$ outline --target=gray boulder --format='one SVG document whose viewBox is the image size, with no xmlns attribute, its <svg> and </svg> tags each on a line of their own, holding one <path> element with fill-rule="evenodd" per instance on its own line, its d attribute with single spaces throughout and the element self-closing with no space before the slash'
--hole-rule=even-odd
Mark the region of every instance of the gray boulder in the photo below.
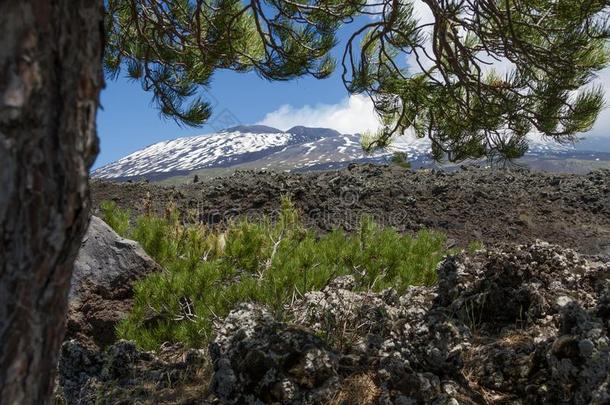
<svg viewBox="0 0 610 405">
<path fill-rule="evenodd" d="M 116 341 L 115 326 L 124 317 L 131 307 L 134 283 L 149 273 L 160 270 L 159 266 L 152 260 L 136 242 L 122 238 L 118 235 L 104 222 L 100 218 L 93 216 L 76 260 L 71 285 L 69 304 L 67 338 L 74 338 L 82 342 L 104 347 Z"/>
</svg>

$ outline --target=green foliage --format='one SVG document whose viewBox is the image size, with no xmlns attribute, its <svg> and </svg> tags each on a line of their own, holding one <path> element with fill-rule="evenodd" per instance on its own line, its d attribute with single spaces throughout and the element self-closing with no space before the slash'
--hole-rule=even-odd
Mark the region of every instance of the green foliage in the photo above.
<svg viewBox="0 0 610 405">
<path fill-rule="evenodd" d="M 107 37 L 105 64 L 109 77 L 116 77 L 122 69 L 152 94 L 162 115 L 189 125 L 201 125 L 210 117 L 211 107 L 200 94 L 216 70 L 254 71 L 269 80 L 287 80 L 305 75 L 327 78 L 337 65 L 330 52 L 337 43 L 336 30 L 343 28 L 352 32 L 342 53 L 342 80 L 350 93 L 367 93 L 372 98 L 383 128 L 364 144 L 370 150 L 386 147 L 395 135 L 411 129 L 419 137 L 428 137 L 432 142 L 432 156 L 438 160 L 460 161 L 471 158 L 513 159 L 527 152 L 526 134 L 536 131 L 562 142 L 575 141 L 576 134 L 590 130 L 604 105 L 602 89 L 590 85 L 595 76 L 610 60 L 607 43 L 610 33 L 607 1 L 596 0 L 476 1 L 420 1 L 434 17 L 432 23 L 421 22 L 414 10 L 414 1 L 318 0 L 298 1 L 182 0 L 153 1 L 135 0 L 107 0 L 105 26 Z M 501 75 L 492 68 L 498 61 L 509 70 Z"/>
<path fill-rule="evenodd" d="M 119 209 L 114 201 L 103 201 L 100 205 L 102 216 L 104 220 L 115 232 L 121 236 L 125 237 L 129 228 L 129 221 L 130 215 L 129 211 Z"/>
<path fill-rule="evenodd" d="M 542 0 L 529 2 L 482 0 L 454 2 L 425 2 L 434 18 L 434 27 L 431 33 L 414 16 L 412 2 L 400 2 L 398 6 L 385 8 L 383 18 L 366 31 L 351 38 L 343 64 L 352 76 L 346 82 L 348 89 L 354 92 L 365 92 L 372 96 L 385 127 L 373 138 L 366 142 L 370 150 L 387 147 L 393 136 L 412 128 L 418 137 L 431 138 L 433 157 L 438 160 L 446 159 L 453 161 L 485 157 L 510 160 L 523 155 L 527 150 L 526 134 L 534 130 L 563 142 L 573 141 L 575 134 L 589 130 L 603 107 L 603 93 L 597 88 L 587 87 L 598 71 L 605 67 L 610 59 L 606 44 L 610 31 L 607 17 L 608 3 L 594 0 Z M 507 74 L 499 75 L 491 66 L 498 61 L 509 67 Z M 399 60 L 406 54 L 412 55 L 407 66 Z M 361 38 L 359 51 L 351 44 Z"/>
<path fill-rule="evenodd" d="M 474 240 L 476 241 L 471 241 L 468 245 L 466 251 L 471 254 L 481 250 L 484 249 L 484 244 L 480 241 L 478 241 Z"/>
<path fill-rule="evenodd" d="M 349 235 L 337 230 L 321 237 L 304 227 L 297 211 L 288 200 L 284 200 L 281 214 L 273 221 L 267 217 L 257 222 L 243 220 L 230 224 L 224 232 L 212 230 L 202 225 L 183 225 L 174 214 L 164 218 L 141 216 L 127 234 L 140 243 L 151 256 L 164 267 L 165 271 L 150 275 L 136 285 L 134 307 L 128 318 L 118 326 L 118 332 L 121 337 L 134 340 L 142 347 L 152 349 L 167 341 L 179 341 L 191 346 L 202 346 L 211 338 L 213 320 L 224 316 L 240 302 L 257 302 L 265 304 L 281 317 L 285 306 L 306 292 L 323 289 L 334 277 L 351 274 L 357 279 L 357 289 L 378 291 L 391 287 L 402 293 L 409 285 L 430 285 L 436 282 L 436 266 L 446 253 L 444 235 L 424 230 L 415 236 L 401 235 L 394 230 L 381 228 L 367 218 L 363 218 L 358 232 Z"/>
<path fill-rule="evenodd" d="M 390 159 L 390 163 L 401 167 L 409 169 L 411 168 L 411 164 L 408 159 L 408 156 L 406 152 L 396 152 L 394 153 L 393 153 Z"/>
<path fill-rule="evenodd" d="M 105 2 L 106 8 L 105 26 L 107 41 L 104 63 L 108 77 L 115 78 L 123 69 L 129 78 L 140 82 L 144 90 L 150 91 L 162 115 L 187 125 L 198 126 L 204 124 L 211 114 L 210 103 L 200 96 L 200 89 L 208 85 L 214 72 L 219 69 L 229 69 L 242 72 L 253 71 L 268 79 L 285 80 L 308 74 L 318 78 L 328 77 L 337 65 L 329 53 L 336 42 L 335 33 L 343 21 L 355 15 L 365 4 L 365 0 L 321 0 L 312 5 L 307 2 L 216 0 L 191 1 L 187 0 L 146 1 L 142 0 L 109 0 Z"/>
</svg>

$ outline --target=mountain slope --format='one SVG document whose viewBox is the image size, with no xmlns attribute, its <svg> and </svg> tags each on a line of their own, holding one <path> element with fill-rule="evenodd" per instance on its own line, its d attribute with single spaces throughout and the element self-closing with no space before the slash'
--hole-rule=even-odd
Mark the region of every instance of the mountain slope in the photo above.
<svg viewBox="0 0 610 405">
<path fill-rule="evenodd" d="M 217 171 L 231 169 L 265 169 L 305 171 L 336 168 L 344 166 L 351 162 L 362 162 L 385 163 L 393 152 L 398 151 L 406 152 L 411 162 L 417 167 L 431 165 L 429 158 L 430 142 L 426 139 L 418 139 L 407 136 L 399 137 L 388 150 L 371 155 L 365 155 L 362 150 L 359 135 L 342 134 L 331 129 L 298 126 L 285 131 L 261 125 L 233 127 L 217 133 L 192 137 L 181 138 L 152 145 L 96 170 L 92 173 L 92 177 L 119 180 L 146 178 L 155 181 L 199 171 Z M 532 136 L 530 140 L 530 150 L 525 160 L 554 158 L 565 159 L 571 153 L 577 153 L 572 145 L 562 145 L 544 137 Z"/>
<path fill-rule="evenodd" d="M 115 162 L 102 167 L 93 172 L 93 178 L 121 179 L 139 177 L 149 177 L 156 178 L 182 174 L 197 170 L 237 166 L 256 161 L 260 168 L 272 167 L 289 170 L 306 168 L 320 165 L 353 161 L 379 159 L 391 152 L 367 156 L 362 153 L 359 135 L 344 135 L 331 129 L 320 128 L 294 127 L 286 131 L 259 125 L 233 127 L 218 133 L 177 139 L 158 143 L 131 154 Z M 422 157 L 427 153 L 428 146 L 419 141 L 402 144 L 398 149 L 408 151 L 413 158 Z"/>
<path fill-rule="evenodd" d="M 93 177 L 108 178 L 118 178 L 142 176 L 158 173 L 185 172 L 210 167 L 235 164 L 241 161 L 254 160 L 261 151 L 267 153 L 290 143 L 291 139 L 290 134 L 279 131 L 269 132 L 242 132 L 238 130 L 228 131 L 222 133 L 177 139 L 158 143 L 131 154 L 111 164 L 104 166 L 93 172 Z"/>
</svg>

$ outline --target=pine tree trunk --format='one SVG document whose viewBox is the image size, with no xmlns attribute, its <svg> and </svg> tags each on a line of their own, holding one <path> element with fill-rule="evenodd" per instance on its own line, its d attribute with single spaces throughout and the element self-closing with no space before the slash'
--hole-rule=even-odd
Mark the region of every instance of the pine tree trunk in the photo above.
<svg viewBox="0 0 610 405">
<path fill-rule="evenodd" d="M 97 153 L 96 118 L 99 94 L 103 81 L 101 60 L 103 45 L 103 0 L 0 0 L 0 404 L 37 404 L 49 402 L 58 352 L 64 334 L 67 299 L 73 262 L 89 219 L 88 170 Z"/>
</svg>

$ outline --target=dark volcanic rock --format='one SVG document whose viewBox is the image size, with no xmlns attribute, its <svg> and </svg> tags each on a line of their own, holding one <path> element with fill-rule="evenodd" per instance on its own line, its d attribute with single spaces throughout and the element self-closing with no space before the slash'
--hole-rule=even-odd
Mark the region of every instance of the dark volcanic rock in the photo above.
<svg viewBox="0 0 610 405">
<path fill-rule="evenodd" d="M 610 402 L 610 348 L 608 310 L 610 283 L 610 259 L 603 257 L 585 257 L 573 251 L 542 242 L 449 257 L 438 267 L 439 283 L 430 287 L 412 287 L 400 296 L 392 288 L 379 293 L 354 291 L 354 281 L 350 276 L 337 278 L 321 291 L 307 293 L 283 310 L 281 321 L 261 305 L 248 303 L 235 308 L 224 320 L 216 322 L 216 336 L 209 349 L 214 372 L 210 385 L 217 403 L 230 404 L 420 404 L 531 404 L 606 404 Z M 211 363 L 197 350 L 192 363 L 182 348 L 163 348 L 160 353 L 172 353 L 170 361 L 136 350 L 130 343 L 120 342 L 102 352 L 92 351 L 74 342 L 64 344 L 60 364 L 60 387 L 69 403 L 120 403 L 127 394 L 134 398 L 145 390 L 151 402 L 165 403 L 160 388 L 172 386 L 172 394 L 188 391 L 197 377 Z M 211 400 L 213 396 L 200 394 L 197 404 Z M 207 387 L 204 379 L 199 378 L 199 387 Z"/>
<path fill-rule="evenodd" d="M 120 341 L 102 351 L 92 350 L 75 341 L 71 340 L 64 343 L 61 350 L 58 368 L 58 385 L 56 389 L 56 395 L 62 403 L 69 405 L 115 404 L 158 404 L 162 403 L 181 404 L 200 404 L 209 403 L 208 383 L 210 376 L 207 352 L 200 350 L 184 350 L 178 346 L 163 350 L 157 354 L 138 351 L 132 342 Z"/>
<path fill-rule="evenodd" d="M 132 290 L 134 282 L 151 272 L 160 270 L 159 266 L 152 260 L 136 242 L 121 238 L 106 224 L 99 218 L 93 216 L 76 260 L 71 285 L 69 308 L 67 338 L 75 338 L 88 343 L 92 343 L 103 347 L 116 341 L 115 327 L 119 320 L 123 318 L 131 307 Z"/>
<path fill-rule="evenodd" d="M 289 196 L 303 213 L 305 221 L 321 233 L 338 227 L 350 230 L 356 229 L 362 214 L 372 216 L 376 221 L 404 232 L 415 232 L 423 228 L 435 228 L 444 232 L 460 246 L 465 247 L 475 239 L 490 247 L 505 243 L 530 243 L 539 239 L 574 249 L 582 253 L 610 255 L 610 170 L 601 170 L 585 175 L 570 175 L 538 173 L 524 170 L 499 170 L 471 169 L 455 172 L 411 171 L 400 168 L 365 165 L 351 165 L 345 170 L 307 173 L 238 172 L 228 177 L 204 180 L 198 183 L 174 186 L 140 183 L 129 184 L 94 181 L 91 188 L 95 207 L 103 200 L 111 200 L 133 212 L 150 206 L 161 214 L 169 202 L 175 203 L 183 211 L 197 212 L 202 222 L 217 224 L 236 216 L 259 217 L 263 214 L 274 214 L 281 206 L 281 196 Z M 143 204 L 146 194 L 155 197 Z"/>
<path fill-rule="evenodd" d="M 258 401 L 265 403 L 309 403 L 314 404 L 329 401 L 337 390 L 338 376 L 338 356 L 329 349 L 322 339 L 311 332 L 297 327 L 291 327 L 275 322 L 269 313 L 261 307 L 251 304 L 244 304 L 229 315 L 220 329 L 211 350 L 216 366 L 213 388 L 221 401 L 232 403 L 252 403 Z"/>
<path fill-rule="evenodd" d="M 213 347 L 216 373 L 214 390 L 227 403 L 314 403 L 339 397 L 347 381 L 365 372 L 375 382 L 376 403 L 429 404 L 486 403 L 550 403 L 601 404 L 610 402 L 610 355 L 607 320 L 604 316 L 610 262 L 589 262 L 574 252 L 543 243 L 449 258 L 439 268 L 440 281 L 438 287 L 413 287 L 400 298 L 391 289 L 379 294 L 351 291 L 350 278 L 343 278 L 320 292 L 309 293 L 289 310 L 290 325 L 278 322 L 262 309 L 251 305 L 237 309 L 222 324 Z"/>
</svg>

